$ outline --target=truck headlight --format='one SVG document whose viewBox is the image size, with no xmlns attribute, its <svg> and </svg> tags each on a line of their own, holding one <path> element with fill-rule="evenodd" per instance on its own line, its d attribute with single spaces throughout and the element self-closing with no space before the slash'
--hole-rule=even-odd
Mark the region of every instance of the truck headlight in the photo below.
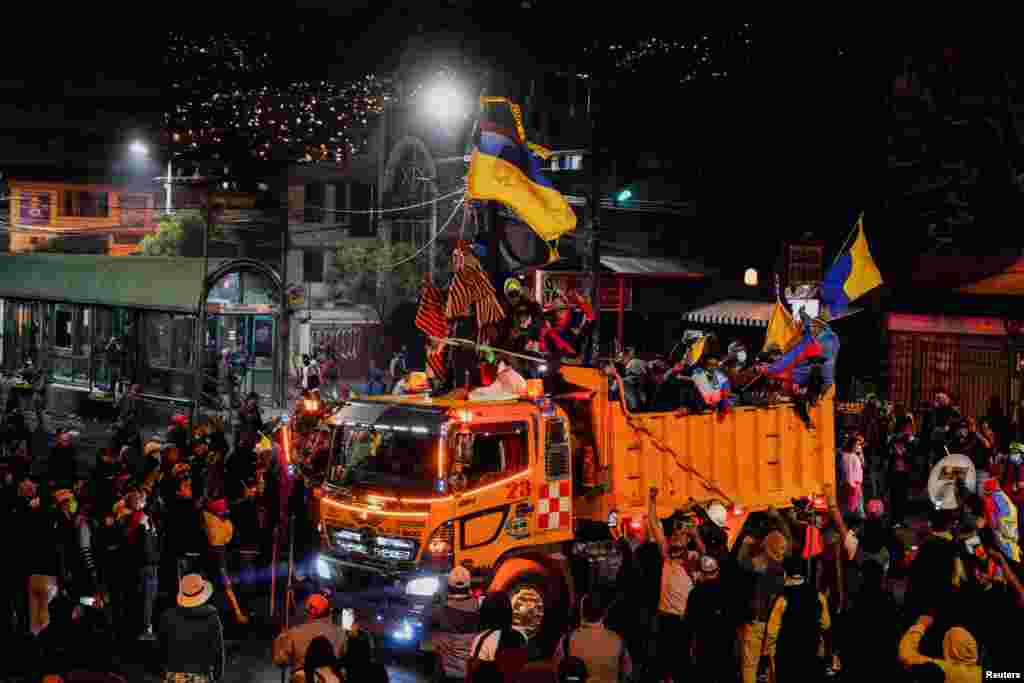
<svg viewBox="0 0 1024 683">
<path fill-rule="evenodd" d="M 326 559 L 321 556 L 318 556 L 315 564 L 317 573 L 320 578 L 325 580 L 329 580 L 333 578 L 330 566 Z"/>
<path fill-rule="evenodd" d="M 419 597 L 430 597 L 437 593 L 440 588 L 440 580 L 434 576 L 425 576 L 410 580 L 406 586 L 406 594 Z"/>
<path fill-rule="evenodd" d="M 409 641 L 414 638 L 414 634 L 412 626 L 408 620 L 402 622 L 401 628 L 393 633 L 393 637 L 398 640 Z"/>
</svg>

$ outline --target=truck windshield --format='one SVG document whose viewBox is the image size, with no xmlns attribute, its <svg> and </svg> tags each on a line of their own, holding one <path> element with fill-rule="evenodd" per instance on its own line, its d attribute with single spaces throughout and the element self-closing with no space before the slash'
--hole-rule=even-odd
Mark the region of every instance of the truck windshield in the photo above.
<svg viewBox="0 0 1024 683">
<path fill-rule="evenodd" d="M 347 487 L 356 485 L 381 486 L 404 494 L 429 494 L 435 489 L 437 482 L 437 458 L 438 436 L 429 434 L 345 426 L 342 431 L 341 444 L 328 471 L 328 482 L 338 486 Z"/>
</svg>

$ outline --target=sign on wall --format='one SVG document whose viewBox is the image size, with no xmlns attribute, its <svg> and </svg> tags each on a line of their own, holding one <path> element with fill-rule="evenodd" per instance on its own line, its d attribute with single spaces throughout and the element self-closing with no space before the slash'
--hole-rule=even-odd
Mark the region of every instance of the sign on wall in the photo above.
<svg viewBox="0 0 1024 683">
<path fill-rule="evenodd" d="M 22 192 L 20 198 L 20 214 L 19 219 L 21 224 L 26 225 L 49 225 L 51 221 L 51 211 L 50 194 L 46 192 Z"/>
<path fill-rule="evenodd" d="M 539 297 L 541 305 L 547 305 L 559 298 L 565 298 L 571 300 L 571 294 L 576 292 L 589 301 L 590 285 L 589 275 L 578 273 L 548 273 L 541 271 L 537 271 Z M 600 286 L 599 293 L 601 310 L 610 311 L 618 311 L 620 304 L 620 284 L 618 278 L 605 276 L 600 278 Z M 632 284 L 627 280 L 623 284 L 621 292 L 623 309 L 628 310 L 632 307 Z"/>
</svg>

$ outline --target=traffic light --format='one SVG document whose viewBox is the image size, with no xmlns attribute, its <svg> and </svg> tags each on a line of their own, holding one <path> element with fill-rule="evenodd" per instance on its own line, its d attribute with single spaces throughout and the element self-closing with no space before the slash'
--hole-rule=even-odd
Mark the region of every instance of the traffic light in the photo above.
<svg viewBox="0 0 1024 683">
<path fill-rule="evenodd" d="M 620 191 L 617 196 L 617 202 L 623 202 L 628 201 L 632 196 L 632 191 L 628 188 L 627 188 Z"/>
</svg>

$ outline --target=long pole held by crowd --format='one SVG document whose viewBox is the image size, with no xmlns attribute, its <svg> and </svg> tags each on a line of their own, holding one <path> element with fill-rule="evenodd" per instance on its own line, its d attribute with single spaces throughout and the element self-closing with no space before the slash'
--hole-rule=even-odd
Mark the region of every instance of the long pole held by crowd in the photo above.
<svg viewBox="0 0 1024 683">
<path fill-rule="evenodd" d="M 284 629 L 287 630 L 290 625 L 290 619 L 291 611 L 294 607 L 294 588 L 293 584 L 294 570 L 294 526 L 295 518 L 292 514 L 289 518 L 289 545 L 288 574 L 284 605 Z"/>
<path fill-rule="evenodd" d="M 595 96 L 595 81 L 591 77 L 588 81 L 588 110 L 591 131 L 590 150 L 590 161 L 591 189 L 588 204 L 590 217 L 589 248 L 590 300 L 595 312 L 591 333 L 590 343 L 586 345 L 588 352 L 587 365 L 592 365 L 598 360 L 601 335 L 600 326 L 601 314 L 600 289 L 600 229 L 601 207 L 601 182 L 599 174 L 599 137 L 597 127 L 597 120 Z M 573 68 L 572 78 L 575 83 L 576 74 Z"/>
</svg>

